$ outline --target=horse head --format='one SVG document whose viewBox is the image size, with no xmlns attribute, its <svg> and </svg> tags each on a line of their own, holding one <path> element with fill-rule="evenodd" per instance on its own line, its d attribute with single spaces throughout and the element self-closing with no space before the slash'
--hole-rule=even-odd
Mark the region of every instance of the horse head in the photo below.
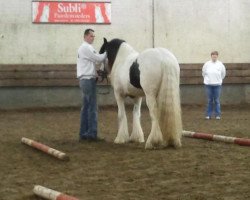
<svg viewBox="0 0 250 200">
<path fill-rule="evenodd" d="M 106 38 L 104 38 L 104 42 L 99 52 L 99 53 L 103 53 L 105 52 L 107 53 L 108 63 L 110 70 L 111 70 L 113 65 L 116 58 L 117 53 L 122 43 L 126 41 L 119 39 L 114 39 L 108 42 Z"/>
<path fill-rule="evenodd" d="M 102 45 L 100 50 L 99 53 L 102 54 L 105 52 L 106 52 L 107 47 L 108 43 L 107 39 L 105 38 L 103 38 L 104 42 L 103 45 Z"/>
</svg>

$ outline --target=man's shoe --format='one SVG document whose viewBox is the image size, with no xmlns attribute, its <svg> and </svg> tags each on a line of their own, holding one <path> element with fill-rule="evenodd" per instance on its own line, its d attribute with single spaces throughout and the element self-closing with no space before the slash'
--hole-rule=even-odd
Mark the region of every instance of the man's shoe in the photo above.
<svg viewBox="0 0 250 200">
<path fill-rule="evenodd" d="M 94 142 L 104 142 L 106 140 L 103 138 L 98 137 L 96 138 L 90 138 L 87 140 Z"/>
<path fill-rule="evenodd" d="M 80 143 L 88 141 L 88 139 L 86 138 L 79 138 L 78 142 L 79 140 L 79 144 Z"/>
<path fill-rule="evenodd" d="M 220 120 L 222 118 L 220 116 L 216 116 L 216 120 Z"/>
<path fill-rule="evenodd" d="M 88 141 L 88 137 L 84 135 L 80 135 L 79 138 L 79 142 L 84 142 Z"/>
<path fill-rule="evenodd" d="M 208 120 L 212 118 L 210 116 L 206 116 L 206 117 L 204 118 Z"/>
</svg>

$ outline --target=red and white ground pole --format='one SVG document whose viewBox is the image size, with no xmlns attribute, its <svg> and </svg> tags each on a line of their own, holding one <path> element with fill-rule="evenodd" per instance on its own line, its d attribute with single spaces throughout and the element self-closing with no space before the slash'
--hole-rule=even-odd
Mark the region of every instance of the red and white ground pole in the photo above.
<svg viewBox="0 0 250 200">
<path fill-rule="evenodd" d="M 34 194 L 35 194 L 40 197 L 50 200 L 78 200 L 80 199 L 70 196 L 69 196 L 60 192 L 50 189 L 47 188 L 39 185 L 35 185 L 33 190 Z"/>
<path fill-rule="evenodd" d="M 43 144 L 27 138 L 23 137 L 21 140 L 21 142 L 27 145 L 42 151 L 59 159 L 64 160 L 69 160 L 69 158 L 66 154 L 62 152 L 52 148 Z"/>
<path fill-rule="evenodd" d="M 243 146 L 250 146 L 250 139 L 244 138 L 231 137 L 227 136 L 204 133 L 201 133 L 189 131 L 183 131 L 182 134 L 183 136 L 192 138 L 203 139 L 213 141 L 218 141 L 222 142 L 229 143 L 237 144 Z"/>
</svg>

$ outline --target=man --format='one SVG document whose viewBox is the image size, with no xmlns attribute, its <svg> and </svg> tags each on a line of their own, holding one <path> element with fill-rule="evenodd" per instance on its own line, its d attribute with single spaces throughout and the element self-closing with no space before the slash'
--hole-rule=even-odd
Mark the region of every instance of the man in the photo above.
<svg viewBox="0 0 250 200">
<path fill-rule="evenodd" d="M 80 83 L 79 84 L 83 95 L 83 99 L 81 111 L 80 132 L 79 141 L 86 140 L 91 140 L 96 141 L 98 140 L 97 133 L 97 113 L 96 90 L 96 71 L 95 64 L 102 62 L 106 59 L 106 53 L 102 54 L 95 53 L 96 52 L 91 44 L 94 42 L 95 35 L 94 34 L 94 30 L 90 29 L 86 29 L 84 33 L 84 41 L 78 50 L 77 67 L 77 77 Z"/>
<path fill-rule="evenodd" d="M 226 72 L 225 66 L 218 59 L 218 52 L 214 50 L 211 54 L 211 60 L 205 63 L 202 69 L 202 74 L 204 78 L 204 82 L 206 90 L 207 98 L 207 102 L 206 119 L 211 119 L 213 111 L 213 107 L 215 107 L 215 118 L 219 120 L 221 117 L 220 97 L 222 84 L 223 79 L 225 78 Z"/>
</svg>

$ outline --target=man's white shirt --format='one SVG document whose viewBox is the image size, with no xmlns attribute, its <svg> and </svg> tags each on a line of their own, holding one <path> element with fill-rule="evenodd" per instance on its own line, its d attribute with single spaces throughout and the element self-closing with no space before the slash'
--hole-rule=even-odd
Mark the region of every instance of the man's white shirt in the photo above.
<svg viewBox="0 0 250 200">
<path fill-rule="evenodd" d="M 86 79 L 95 78 L 96 76 L 96 69 L 95 64 L 103 62 L 106 58 L 106 53 L 100 54 L 96 52 L 92 45 L 88 44 L 87 42 L 83 42 L 81 46 L 80 46 L 78 50 L 77 65 L 77 78 L 80 79 Z"/>
</svg>

